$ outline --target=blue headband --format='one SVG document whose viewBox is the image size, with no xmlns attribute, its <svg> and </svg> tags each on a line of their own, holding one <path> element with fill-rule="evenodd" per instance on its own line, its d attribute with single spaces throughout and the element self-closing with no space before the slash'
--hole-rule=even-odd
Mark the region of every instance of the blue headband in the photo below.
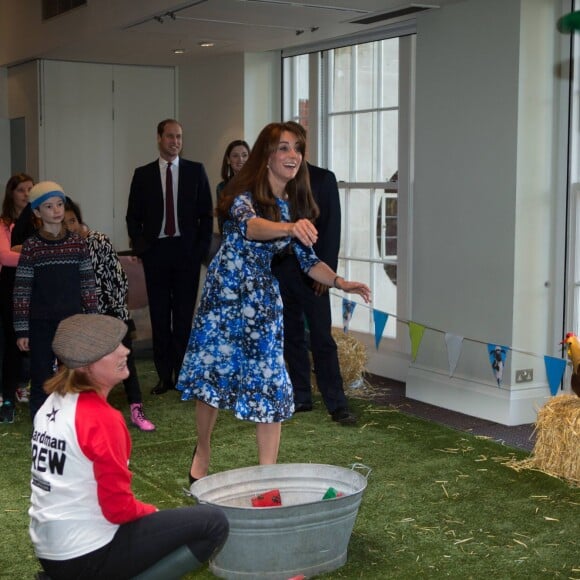
<svg viewBox="0 0 580 580">
<path fill-rule="evenodd" d="M 40 196 L 34 200 L 30 202 L 31 208 L 36 209 L 43 203 L 48 199 L 52 197 L 60 197 L 65 203 L 66 199 L 63 192 L 58 190 L 50 191 Z"/>
</svg>

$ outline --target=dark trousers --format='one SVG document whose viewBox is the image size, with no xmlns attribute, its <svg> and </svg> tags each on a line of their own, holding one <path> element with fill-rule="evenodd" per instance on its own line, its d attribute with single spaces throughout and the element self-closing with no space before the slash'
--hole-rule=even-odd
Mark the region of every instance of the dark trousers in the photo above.
<svg viewBox="0 0 580 580">
<path fill-rule="evenodd" d="M 190 335 L 199 282 L 200 262 L 187 253 L 180 237 L 160 239 L 141 256 L 144 268 L 152 331 L 153 353 L 154 361 L 160 380 L 169 385 L 174 385 L 180 370 Z"/>
<path fill-rule="evenodd" d="M 139 379 L 138 377 L 133 349 L 131 333 L 131 328 L 129 325 L 129 329 L 125 337 L 122 342 L 124 346 L 130 350 L 127 360 L 127 366 L 130 374 L 128 378 L 123 381 L 125 391 L 127 398 L 129 404 L 140 403 L 142 402 L 142 396 Z"/>
<path fill-rule="evenodd" d="M 348 409 L 348 404 L 344 391 L 340 370 L 336 343 L 331 334 L 332 321 L 329 295 L 316 296 L 312 288 L 311 279 L 301 272 L 296 257 L 289 255 L 274 261 L 272 270 L 279 282 L 284 308 L 284 354 L 294 391 L 294 400 L 296 404 L 312 402 L 311 387 L 311 367 L 308 352 L 308 345 L 305 335 L 305 319 L 308 324 L 310 343 L 317 384 L 327 410 L 331 413 L 338 409 Z"/>
<path fill-rule="evenodd" d="M 5 335 L 4 331 L 2 318 L 0 316 L 0 394 L 4 395 L 4 386 L 3 377 L 4 373 L 3 371 L 4 357 Z"/>
<path fill-rule="evenodd" d="M 31 320 L 29 327 L 30 370 L 31 385 L 29 407 L 30 413 L 32 420 L 48 396 L 43 389 L 44 382 L 54 374 L 55 366 L 55 356 L 52 349 L 52 343 L 60 320 Z"/>
<path fill-rule="evenodd" d="M 3 399 L 14 403 L 16 390 L 19 382 L 29 382 L 24 374 L 25 360 L 26 355 L 19 350 L 16 344 L 16 335 L 14 331 L 12 299 L 13 293 L 13 276 L 9 278 L 9 267 L 4 267 L 5 272 L 0 273 L 0 340 L 0 377 Z"/>
<path fill-rule="evenodd" d="M 48 576 L 57 580 L 81 579 L 85 580 L 98 579 L 122 580 L 131 578 L 145 571 L 158 561 L 182 546 L 187 546 L 199 562 L 206 562 L 225 542 L 229 528 L 227 518 L 219 508 L 203 505 L 159 511 L 120 526 L 112 541 L 105 546 L 88 554 L 73 559 L 62 561 L 39 559 Z"/>
</svg>

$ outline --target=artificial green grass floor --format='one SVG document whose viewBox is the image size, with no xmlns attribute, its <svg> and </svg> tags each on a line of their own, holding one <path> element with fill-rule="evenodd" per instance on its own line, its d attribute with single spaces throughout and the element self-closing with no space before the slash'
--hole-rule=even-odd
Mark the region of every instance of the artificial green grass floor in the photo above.
<svg viewBox="0 0 580 580">
<path fill-rule="evenodd" d="M 340 569 L 317 577 L 327 579 L 451 578 L 464 579 L 518 579 L 555 578 L 580 579 L 580 490 L 542 473 L 527 471 L 518 473 L 502 464 L 512 457 L 523 458 L 527 453 L 420 419 L 362 400 L 351 400 L 351 406 L 360 418 L 357 426 L 345 428 L 331 421 L 318 398 L 313 412 L 299 414 L 283 424 L 279 462 L 323 463 L 346 467 L 359 462 L 372 468 L 351 539 L 347 564 Z M 160 509 L 192 504 L 184 492 L 194 438 L 194 404 L 180 401 L 177 391 L 156 397 L 148 394 L 157 379 L 150 361 L 140 360 L 138 365 L 144 396 L 145 412 L 158 427 L 155 433 L 144 433 L 131 428 L 133 487 L 139 499 L 156 504 Z M 28 536 L 29 464 L 30 423 L 27 406 L 20 406 L 14 425 L 0 424 L 1 457 L 0 484 L 1 539 L 0 544 L 0 578 L 31 579 L 39 568 Z M 254 426 L 235 420 L 230 413 L 221 412 L 214 433 L 211 473 L 257 464 Z M 128 408 L 122 387 L 117 388 L 109 400 L 128 417 Z M 206 567 L 188 578 L 215 578 Z"/>
</svg>

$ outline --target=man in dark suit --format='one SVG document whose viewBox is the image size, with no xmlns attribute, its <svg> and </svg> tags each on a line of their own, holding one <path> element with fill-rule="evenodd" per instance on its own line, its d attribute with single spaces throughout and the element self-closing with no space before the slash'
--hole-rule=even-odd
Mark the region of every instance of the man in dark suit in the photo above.
<svg viewBox="0 0 580 580">
<path fill-rule="evenodd" d="M 331 334 L 332 321 L 328 287 L 314 281 L 301 271 L 296 257 L 292 254 L 283 254 L 273 259 L 272 270 L 279 282 L 284 308 L 284 354 L 294 391 L 295 412 L 312 411 L 311 368 L 305 332 L 305 318 L 309 329 L 310 343 L 317 383 L 325 405 L 333 420 L 343 424 L 356 423 L 356 416 L 349 411 L 340 370 L 336 344 Z M 339 193 L 335 176 L 331 171 L 308 164 L 311 189 L 321 212 L 315 224 L 318 231 L 318 242 L 313 246 L 318 257 L 336 271 L 340 244 L 341 215 Z M 305 130 L 301 125 L 297 125 L 306 139 Z"/>
<path fill-rule="evenodd" d="M 143 262 L 150 313 L 154 360 L 159 380 L 151 393 L 161 394 L 174 388 L 189 338 L 198 288 L 201 262 L 208 250 L 212 234 L 213 212 L 211 192 L 206 172 L 202 164 L 179 158 L 182 147 L 182 126 L 172 118 L 160 122 L 157 129 L 157 137 L 160 159 L 135 170 L 131 185 L 126 219 L 132 250 Z"/>
</svg>

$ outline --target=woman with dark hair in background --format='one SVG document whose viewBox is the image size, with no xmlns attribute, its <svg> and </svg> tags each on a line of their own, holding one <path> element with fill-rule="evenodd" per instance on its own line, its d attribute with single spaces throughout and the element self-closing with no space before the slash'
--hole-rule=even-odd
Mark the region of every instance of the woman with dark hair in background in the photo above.
<svg viewBox="0 0 580 580">
<path fill-rule="evenodd" d="M 11 250 L 11 234 L 15 223 L 28 203 L 28 194 L 33 185 L 33 178 L 24 173 L 17 173 L 7 181 L 0 219 L 0 318 L 1 323 L 0 346 L 0 379 L 2 387 L 3 404 L 0 410 L 0 422 L 13 423 L 15 412 L 15 398 L 22 402 L 27 402 L 28 398 L 23 371 L 25 364 L 25 354 L 18 349 L 13 324 L 13 315 L 12 302 L 15 274 L 20 255 L 18 251 Z M 23 385 L 18 387 L 19 382 Z"/>
<path fill-rule="evenodd" d="M 232 409 L 237 419 L 255 422 L 259 464 L 272 464 L 277 462 L 282 421 L 291 417 L 294 411 L 292 387 L 283 359 L 282 303 L 277 283 L 270 268 L 273 256 L 291 246 L 304 272 L 322 284 L 361 295 L 366 302 L 370 299 L 370 289 L 363 283 L 346 281 L 318 259 L 312 248 L 317 239 L 317 232 L 312 221 L 319 213 L 310 189 L 305 158 L 305 141 L 295 128 L 287 124 L 271 123 L 262 130 L 244 166 L 225 188 L 217 209 L 224 222 L 224 237 L 221 247 L 209 267 L 199 308 L 195 317 L 188 347 L 177 385 L 183 400 L 196 399 L 197 446 L 194 450 L 189 476 L 191 482 L 206 475 L 209 467 L 211 435 L 219 409 Z"/>
<path fill-rule="evenodd" d="M 241 169 L 248 159 L 250 152 L 250 147 L 246 141 L 238 139 L 231 142 L 227 146 L 223 157 L 221 169 L 221 175 L 222 181 L 217 185 L 216 192 L 216 208 L 219 203 L 222 192 L 227 184 Z M 223 233 L 223 219 L 218 216 L 218 224 L 220 233 Z"/>
</svg>

